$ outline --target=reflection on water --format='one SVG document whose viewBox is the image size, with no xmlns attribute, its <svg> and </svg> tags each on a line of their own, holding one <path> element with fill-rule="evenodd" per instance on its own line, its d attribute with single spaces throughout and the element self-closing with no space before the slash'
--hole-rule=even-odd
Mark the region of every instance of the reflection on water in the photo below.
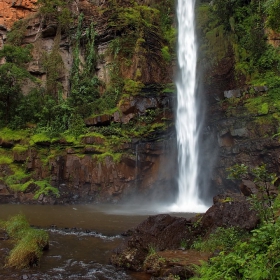
<svg viewBox="0 0 280 280">
<path fill-rule="evenodd" d="M 118 271 L 112 266 L 108 265 L 112 249 L 118 246 L 122 240 L 121 233 L 136 226 L 150 214 L 156 214 L 146 208 L 141 211 L 136 211 L 134 207 L 130 207 L 131 211 L 127 208 L 114 205 L 14 205 L 8 204 L 6 205 L 0 205 L 0 219 L 6 220 L 11 216 L 21 213 L 25 215 L 31 225 L 42 227 L 48 229 L 50 236 L 50 247 L 49 251 L 44 252 L 39 268 L 35 268 L 31 270 L 19 271 L 4 269 L 0 269 L 0 279 L 81 279 L 115 280 L 138 279 L 149 279 L 149 276 L 140 275 L 136 273 L 129 276 L 124 271 Z M 6 254 L 9 241 L 1 240 L 0 245 L 1 254 Z M 191 215 L 183 214 L 182 216 L 188 217 Z"/>
</svg>

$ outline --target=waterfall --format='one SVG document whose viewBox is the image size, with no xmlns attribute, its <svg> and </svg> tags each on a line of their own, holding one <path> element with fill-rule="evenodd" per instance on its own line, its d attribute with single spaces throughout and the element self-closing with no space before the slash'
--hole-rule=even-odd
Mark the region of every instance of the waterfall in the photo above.
<svg viewBox="0 0 280 280">
<path fill-rule="evenodd" d="M 178 26 L 178 75 L 176 83 L 177 91 L 177 106 L 176 127 L 177 135 L 178 157 L 178 169 L 179 167 L 178 183 L 179 189 L 177 201 L 171 206 L 170 210 L 176 212 L 205 212 L 208 207 L 203 204 L 199 197 L 198 172 L 198 159 L 199 149 L 198 145 L 199 135 L 199 127 L 197 115 L 198 107 L 196 93 L 196 76 L 197 50 L 195 34 L 195 0 L 178 0 L 177 10 Z"/>
</svg>

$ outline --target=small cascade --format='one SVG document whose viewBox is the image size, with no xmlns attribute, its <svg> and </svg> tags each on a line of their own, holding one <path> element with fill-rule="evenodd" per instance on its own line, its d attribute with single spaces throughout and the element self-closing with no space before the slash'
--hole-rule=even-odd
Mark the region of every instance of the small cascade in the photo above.
<svg viewBox="0 0 280 280">
<path fill-rule="evenodd" d="M 177 137 L 179 177 L 178 182 L 179 189 L 177 201 L 171 206 L 170 211 L 177 212 L 205 212 L 208 207 L 201 201 L 199 196 L 198 173 L 198 159 L 199 149 L 198 145 L 199 135 L 199 125 L 197 115 L 197 109 L 198 109 L 196 93 L 196 76 L 197 50 L 195 34 L 195 0 L 178 0 L 177 10 L 178 24 L 178 77 L 176 82 L 177 92 L 177 108 L 176 125 Z"/>
</svg>

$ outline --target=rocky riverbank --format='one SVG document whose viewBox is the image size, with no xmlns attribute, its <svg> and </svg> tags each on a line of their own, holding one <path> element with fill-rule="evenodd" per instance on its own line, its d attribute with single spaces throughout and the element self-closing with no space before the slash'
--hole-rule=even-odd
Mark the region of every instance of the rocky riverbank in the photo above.
<svg viewBox="0 0 280 280">
<path fill-rule="evenodd" d="M 194 242 L 199 239 L 205 239 L 218 228 L 222 227 L 226 228 L 233 227 L 248 231 L 253 229 L 259 224 L 259 219 L 256 212 L 252 210 L 249 203 L 243 194 L 228 193 L 214 197 L 213 204 L 205 214 L 196 216 L 190 219 L 175 217 L 165 214 L 151 216 L 136 227 L 123 234 L 127 237 L 122 245 L 115 249 L 111 258 L 111 263 L 119 267 L 135 271 L 143 271 L 154 276 L 158 279 L 174 279 L 167 276 L 172 275 L 178 275 L 182 279 L 187 279 L 194 275 L 194 270 L 193 265 L 199 265 L 201 261 L 206 261 L 214 254 L 198 252 L 192 249 Z"/>
</svg>

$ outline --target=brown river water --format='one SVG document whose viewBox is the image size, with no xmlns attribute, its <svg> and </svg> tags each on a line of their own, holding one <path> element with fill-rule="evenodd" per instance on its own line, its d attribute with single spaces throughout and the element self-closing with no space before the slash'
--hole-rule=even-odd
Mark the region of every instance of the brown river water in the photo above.
<svg viewBox="0 0 280 280">
<path fill-rule="evenodd" d="M 112 250 L 118 246 L 123 240 L 122 233 L 136 226 L 150 215 L 159 214 L 144 208 L 140 209 L 132 206 L 126 208 L 116 205 L 18 205 L 6 204 L 0 206 L 0 219 L 5 220 L 12 216 L 20 213 L 25 215 L 32 226 L 43 228 L 48 230 L 50 237 L 50 246 L 49 250 L 45 252 L 38 267 L 26 270 L 18 270 L 2 268 L 3 263 L 0 263 L 0 280 L 29 279 L 35 280 L 52 279 L 72 279 L 111 280 L 149 280 L 151 276 L 141 273 L 131 273 L 119 270 L 109 264 L 109 260 Z M 6 255 L 11 242 L 0 240 L 0 255 Z M 183 213 L 175 215 L 190 218 L 193 214 Z"/>
</svg>

